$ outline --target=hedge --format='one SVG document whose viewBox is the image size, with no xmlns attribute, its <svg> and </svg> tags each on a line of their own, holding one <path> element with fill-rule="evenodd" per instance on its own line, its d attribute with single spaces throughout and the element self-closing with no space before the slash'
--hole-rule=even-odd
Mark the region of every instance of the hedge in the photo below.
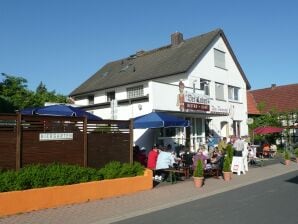
<svg viewBox="0 0 298 224">
<path fill-rule="evenodd" d="M 116 161 L 112 161 L 104 167 L 100 169 L 89 168 L 81 167 L 77 165 L 68 165 L 55 163 L 47 165 L 43 165 L 39 164 L 26 166 L 18 171 L 8 171 L 0 170 L 0 192 L 4 192 L 37 188 L 53 186 L 57 186 L 73 184 L 92 181 L 96 181 L 106 179 L 111 179 L 125 177 L 130 177 L 134 176 L 143 175 L 144 171 L 144 167 L 140 163 L 136 163 L 132 164 L 126 163 L 121 164 L 121 163 Z"/>
</svg>

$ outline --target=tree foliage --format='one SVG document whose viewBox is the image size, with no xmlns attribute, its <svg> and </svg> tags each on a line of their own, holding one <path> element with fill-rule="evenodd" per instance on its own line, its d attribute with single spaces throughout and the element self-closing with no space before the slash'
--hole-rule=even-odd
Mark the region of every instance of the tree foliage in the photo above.
<svg viewBox="0 0 298 224">
<path fill-rule="evenodd" d="M 2 73 L 3 80 L 0 83 L 0 113 L 11 113 L 18 110 L 29 107 L 35 107 L 44 106 L 44 102 L 67 103 L 67 97 L 60 94 L 58 94 L 54 91 L 48 91 L 45 85 L 41 81 L 35 92 L 28 89 L 27 85 L 27 81 L 25 78 L 9 75 Z"/>
<path fill-rule="evenodd" d="M 286 137 L 288 142 L 290 142 L 290 134 L 291 126 L 294 124 L 298 117 L 298 111 L 279 112 L 275 109 L 271 109 L 268 113 L 264 113 L 264 109 L 266 106 L 266 104 L 262 102 L 256 106 L 259 109 L 262 114 L 259 116 L 254 117 L 254 121 L 252 125 L 251 123 L 249 126 L 250 133 L 253 133 L 253 130 L 258 127 L 266 126 L 283 127 L 284 129 L 283 133 Z M 280 137 L 281 133 L 275 133 L 271 134 L 267 134 L 266 136 L 257 135 L 254 135 L 254 139 L 259 142 L 265 140 L 272 142 L 279 137 Z"/>
</svg>

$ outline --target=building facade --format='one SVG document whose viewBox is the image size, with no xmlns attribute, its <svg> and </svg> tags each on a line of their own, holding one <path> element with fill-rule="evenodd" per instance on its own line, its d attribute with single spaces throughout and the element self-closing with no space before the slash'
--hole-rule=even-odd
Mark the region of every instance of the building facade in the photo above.
<svg viewBox="0 0 298 224">
<path fill-rule="evenodd" d="M 298 83 L 286 85 L 278 86 L 272 83 L 271 87 L 261 89 L 257 89 L 253 90 L 247 92 L 248 106 L 248 116 L 252 119 L 260 115 L 272 112 L 277 113 L 282 127 L 286 128 L 285 129 L 282 134 L 282 142 L 292 145 L 298 146 L 298 103 L 297 99 L 298 93 Z"/>
<path fill-rule="evenodd" d="M 134 129 L 134 143 L 149 148 L 154 144 L 172 144 L 175 148 L 178 144 L 189 145 L 192 150 L 196 150 L 200 144 L 205 144 L 207 134 L 213 134 L 216 138 L 248 135 L 247 118 L 247 105 L 246 92 L 250 85 L 222 30 L 217 29 L 208 33 L 185 40 L 179 31 L 171 35 L 171 44 L 160 48 L 148 51 L 140 51 L 126 58 L 116 61 L 107 64 L 71 93 L 70 96 L 75 100 L 75 104 L 105 119 L 111 119 L 126 120 L 157 111 L 165 112 L 191 121 L 191 126 L 184 128 Z"/>
</svg>

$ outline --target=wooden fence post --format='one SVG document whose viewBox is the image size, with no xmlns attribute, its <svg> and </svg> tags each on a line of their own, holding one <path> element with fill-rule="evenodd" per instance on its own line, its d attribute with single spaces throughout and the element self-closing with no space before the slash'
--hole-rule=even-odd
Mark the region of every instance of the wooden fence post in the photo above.
<svg viewBox="0 0 298 224">
<path fill-rule="evenodd" d="M 130 128 L 130 144 L 129 148 L 130 152 L 129 155 L 130 153 L 130 164 L 134 163 L 133 162 L 133 119 L 130 119 L 129 130 Z"/>
<path fill-rule="evenodd" d="M 16 136 L 17 134 L 16 139 L 16 170 L 19 170 L 21 167 L 21 137 L 22 133 L 21 126 L 21 116 L 22 116 L 20 112 L 18 110 L 16 120 Z"/>
<path fill-rule="evenodd" d="M 87 118 L 85 115 L 84 119 L 83 128 L 83 132 L 84 138 L 83 136 L 84 141 L 83 139 L 84 155 L 84 167 L 87 167 L 88 163 L 88 143 L 87 128 Z"/>
</svg>

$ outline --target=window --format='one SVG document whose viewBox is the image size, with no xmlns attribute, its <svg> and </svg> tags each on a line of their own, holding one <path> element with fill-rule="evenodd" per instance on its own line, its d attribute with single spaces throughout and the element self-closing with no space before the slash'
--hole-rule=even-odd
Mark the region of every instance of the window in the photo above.
<svg viewBox="0 0 298 224">
<path fill-rule="evenodd" d="M 108 92 L 106 93 L 107 97 L 107 102 L 110 102 L 115 99 L 115 91 L 110 91 L 112 92 Z"/>
<path fill-rule="evenodd" d="M 237 101 L 241 100 L 239 98 L 239 94 L 240 88 L 232 86 L 228 86 L 228 96 L 229 100 Z"/>
<path fill-rule="evenodd" d="M 143 96 L 144 95 L 143 86 L 137 86 L 133 87 L 127 88 L 127 98 L 129 99 Z"/>
<path fill-rule="evenodd" d="M 203 132 L 203 125 L 202 118 L 191 118 L 192 130 L 192 135 L 195 136 L 201 136 Z"/>
<path fill-rule="evenodd" d="M 94 95 L 89 95 L 88 98 L 89 105 L 94 104 Z"/>
<path fill-rule="evenodd" d="M 216 83 L 215 86 L 215 91 L 216 99 L 219 100 L 224 100 L 224 85 L 220 83 Z"/>
<path fill-rule="evenodd" d="M 233 135 L 236 136 L 240 137 L 241 136 L 240 133 L 240 125 L 241 121 L 233 121 Z"/>
<path fill-rule="evenodd" d="M 225 60 L 225 52 L 221 51 L 217 49 L 214 49 L 214 62 L 215 66 L 221 68 L 226 69 Z"/>
<path fill-rule="evenodd" d="M 210 94 L 210 81 L 204 79 L 200 79 L 200 89 L 203 90 L 204 90 L 204 94 L 209 96 Z"/>
</svg>

